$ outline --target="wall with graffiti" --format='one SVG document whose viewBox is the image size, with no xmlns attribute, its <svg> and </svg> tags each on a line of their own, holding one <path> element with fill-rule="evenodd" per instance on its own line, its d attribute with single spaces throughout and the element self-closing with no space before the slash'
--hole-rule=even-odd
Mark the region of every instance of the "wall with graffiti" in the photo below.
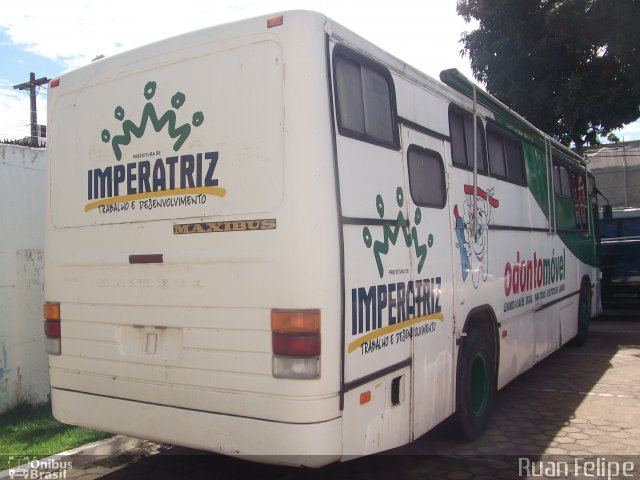
<svg viewBox="0 0 640 480">
<path fill-rule="evenodd" d="M 0 222 L 2 233 L 0 237 L 0 413 L 20 401 L 39 403 L 46 401 L 49 393 L 47 356 L 44 347 L 41 306 L 44 300 L 43 285 L 43 229 L 45 217 L 45 180 L 46 150 L 0 144 Z"/>
</svg>

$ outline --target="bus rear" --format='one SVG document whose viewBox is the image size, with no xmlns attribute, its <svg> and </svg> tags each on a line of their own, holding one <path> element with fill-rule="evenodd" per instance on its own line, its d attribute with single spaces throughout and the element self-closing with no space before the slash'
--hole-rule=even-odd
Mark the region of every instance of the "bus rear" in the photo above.
<svg viewBox="0 0 640 480">
<path fill-rule="evenodd" d="M 45 316 L 54 416 L 65 423 L 241 456 L 288 455 L 294 459 L 270 457 L 267 461 L 309 465 L 329 462 L 341 457 L 340 400 L 340 257 L 323 16 L 298 12 L 274 18 L 261 18 L 200 31 L 104 59 L 52 81 L 49 92 L 49 211 L 46 230 L 46 297 Z"/>
</svg>

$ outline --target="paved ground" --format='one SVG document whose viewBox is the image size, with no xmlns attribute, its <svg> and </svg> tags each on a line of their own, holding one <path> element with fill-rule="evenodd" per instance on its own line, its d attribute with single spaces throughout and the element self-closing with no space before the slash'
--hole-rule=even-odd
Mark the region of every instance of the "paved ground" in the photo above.
<svg viewBox="0 0 640 480">
<path fill-rule="evenodd" d="M 486 434 L 476 442 L 463 444 L 448 441 L 436 430 L 407 446 L 386 454 L 333 465 L 317 470 L 305 470 L 262 465 L 175 447 L 168 447 L 148 442 L 124 454 L 101 458 L 89 457 L 78 459 L 67 473 L 67 478 L 116 480 L 133 479 L 213 478 L 218 479 L 353 479 L 357 480 L 407 478 L 465 480 L 528 478 L 640 478 L 640 309 L 623 309 L 610 312 L 592 323 L 590 338 L 586 346 L 579 348 L 566 347 L 550 356 L 497 394 L 493 419 Z"/>
</svg>

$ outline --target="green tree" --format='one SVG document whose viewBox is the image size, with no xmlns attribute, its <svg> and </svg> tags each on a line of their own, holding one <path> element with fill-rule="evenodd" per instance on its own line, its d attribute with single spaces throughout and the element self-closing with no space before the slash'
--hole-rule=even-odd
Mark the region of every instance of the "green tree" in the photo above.
<svg viewBox="0 0 640 480">
<path fill-rule="evenodd" d="M 573 142 L 579 151 L 586 144 L 595 145 L 612 131 L 640 117 L 640 0 L 457 0 L 457 12 L 468 22 L 475 18 L 479 23 L 478 29 L 462 34 L 463 54 L 468 55 L 475 78 L 484 84 L 490 93 L 517 111 L 538 127 L 568 146 Z"/>
</svg>

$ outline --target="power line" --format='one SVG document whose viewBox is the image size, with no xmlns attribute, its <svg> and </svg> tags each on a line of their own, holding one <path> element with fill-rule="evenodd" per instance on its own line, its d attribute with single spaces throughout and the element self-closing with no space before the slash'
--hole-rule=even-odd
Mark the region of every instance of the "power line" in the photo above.
<svg viewBox="0 0 640 480">
<path fill-rule="evenodd" d="M 38 147 L 38 125 L 37 123 L 36 88 L 48 83 L 49 79 L 45 77 L 40 78 L 36 80 L 34 72 L 30 72 L 30 81 L 12 87 L 15 89 L 22 90 L 29 90 L 31 114 L 31 147 Z"/>
</svg>

